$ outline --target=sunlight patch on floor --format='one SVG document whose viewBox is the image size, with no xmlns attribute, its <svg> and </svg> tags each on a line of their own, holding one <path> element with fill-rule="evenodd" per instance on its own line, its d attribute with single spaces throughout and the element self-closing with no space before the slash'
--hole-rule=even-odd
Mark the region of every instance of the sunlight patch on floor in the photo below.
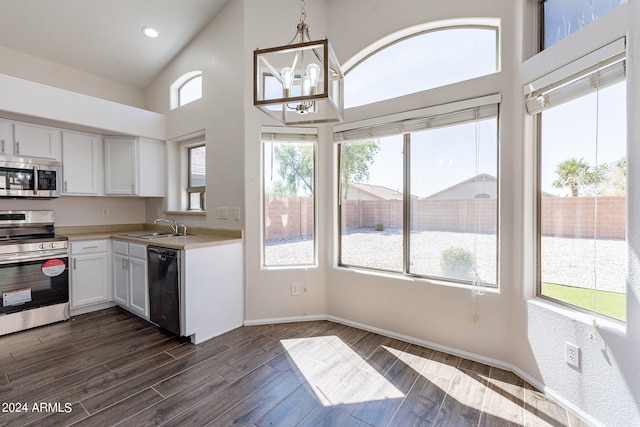
<svg viewBox="0 0 640 427">
<path fill-rule="evenodd" d="M 313 391 L 322 405 L 329 406 L 358 403 L 388 399 L 403 398 L 405 395 L 337 336 L 318 337 L 282 340 L 281 342 L 293 363 L 308 385 Z"/>
</svg>

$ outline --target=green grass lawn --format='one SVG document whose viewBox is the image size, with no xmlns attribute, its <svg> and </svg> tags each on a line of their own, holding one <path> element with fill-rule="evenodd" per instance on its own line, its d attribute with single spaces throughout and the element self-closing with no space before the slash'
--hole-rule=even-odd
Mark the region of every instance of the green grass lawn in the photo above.
<svg viewBox="0 0 640 427">
<path fill-rule="evenodd" d="M 595 291 L 595 311 L 594 308 L 594 291 L 589 289 L 548 283 L 542 283 L 542 295 L 580 307 L 622 321 L 626 321 L 626 295 L 619 293 L 607 291 Z"/>
</svg>

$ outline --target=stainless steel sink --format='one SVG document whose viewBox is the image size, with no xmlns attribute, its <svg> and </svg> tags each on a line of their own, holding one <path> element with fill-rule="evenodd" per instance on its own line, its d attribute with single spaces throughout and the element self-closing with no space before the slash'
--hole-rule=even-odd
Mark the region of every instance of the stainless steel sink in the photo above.
<svg viewBox="0 0 640 427">
<path fill-rule="evenodd" d="M 132 237 L 144 239 L 153 239 L 167 237 L 171 237 L 178 236 L 178 234 L 176 234 L 169 232 L 140 232 L 136 233 L 130 233 L 125 235 L 125 236 L 130 237 Z"/>
</svg>

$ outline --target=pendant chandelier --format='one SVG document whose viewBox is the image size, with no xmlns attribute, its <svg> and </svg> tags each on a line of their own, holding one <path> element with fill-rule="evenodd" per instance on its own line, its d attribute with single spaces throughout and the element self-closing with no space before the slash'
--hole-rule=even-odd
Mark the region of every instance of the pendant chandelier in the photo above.
<svg viewBox="0 0 640 427">
<path fill-rule="evenodd" d="M 288 45 L 271 48 L 254 50 L 254 105 L 274 119 L 285 125 L 333 122 L 343 120 L 343 84 L 344 76 L 331 45 L 327 39 L 310 41 L 309 28 L 306 22 L 305 1 L 301 0 L 301 16 L 294 37 Z"/>
</svg>

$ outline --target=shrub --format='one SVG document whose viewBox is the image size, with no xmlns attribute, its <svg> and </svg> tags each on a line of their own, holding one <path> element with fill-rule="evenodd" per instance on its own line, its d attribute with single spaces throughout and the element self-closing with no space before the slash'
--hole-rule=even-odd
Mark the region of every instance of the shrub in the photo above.
<svg viewBox="0 0 640 427">
<path fill-rule="evenodd" d="M 475 257 L 473 253 L 463 248 L 457 247 L 449 247 L 441 252 L 441 259 L 440 264 L 442 272 L 445 277 L 460 279 L 471 280 L 474 278 Z"/>
<path fill-rule="evenodd" d="M 382 223 L 375 223 L 373 227 L 375 231 L 384 231 L 384 224 Z"/>
</svg>

